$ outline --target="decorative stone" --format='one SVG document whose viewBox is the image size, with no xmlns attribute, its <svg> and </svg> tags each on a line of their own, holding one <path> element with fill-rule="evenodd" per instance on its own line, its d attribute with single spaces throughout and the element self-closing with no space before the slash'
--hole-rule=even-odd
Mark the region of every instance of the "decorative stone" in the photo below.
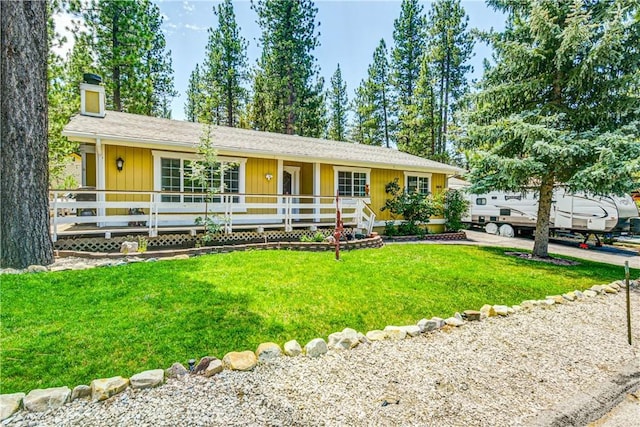
<svg viewBox="0 0 640 427">
<path fill-rule="evenodd" d="M 563 304 L 567 301 L 560 295 L 550 295 L 552 296 L 547 296 L 546 299 L 552 299 L 557 304 Z"/>
<path fill-rule="evenodd" d="M 519 305 L 515 305 L 512 307 L 511 308 L 515 314 L 516 313 L 522 311 L 522 307 Z"/>
<path fill-rule="evenodd" d="M 598 293 L 592 290 L 586 290 L 582 293 L 587 297 L 594 297 L 598 295 Z"/>
<path fill-rule="evenodd" d="M 77 399 L 90 397 L 91 393 L 91 388 L 87 385 L 77 385 L 72 391 L 70 401 L 73 401 Z"/>
<path fill-rule="evenodd" d="M 564 294 L 562 294 L 562 296 L 563 298 L 568 301 L 575 301 L 577 298 L 575 294 L 576 293 L 572 291 Z"/>
<path fill-rule="evenodd" d="M 130 379 L 131 386 L 135 389 L 144 389 L 153 388 L 163 384 L 164 380 L 164 370 L 160 369 L 153 370 L 149 370 L 133 375 Z"/>
<path fill-rule="evenodd" d="M 358 332 L 358 338 L 360 342 L 360 343 L 365 344 L 370 344 L 370 340 L 363 334 L 360 332 Z"/>
<path fill-rule="evenodd" d="M 482 318 L 483 317 L 493 317 L 497 316 L 497 313 L 494 307 L 490 305 L 486 304 L 482 306 L 480 310 Z"/>
<path fill-rule="evenodd" d="M 479 321 L 480 319 L 481 313 L 480 311 L 472 310 L 464 310 L 463 315 L 466 319 L 468 321 Z"/>
<path fill-rule="evenodd" d="M 439 317 L 432 317 L 431 321 L 432 320 L 436 322 L 437 326 L 438 329 L 443 327 L 445 324 L 444 319 L 443 319 Z"/>
<path fill-rule="evenodd" d="M 234 370 L 243 371 L 247 371 L 251 370 L 255 367 L 257 363 L 257 359 L 255 353 L 249 350 L 241 352 L 230 352 L 226 354 L 223 358 L 223 365 L 229 369 Z"/>
<path fill-rule="evenodd" d="M 507 316 L 509 313 L 509 307 L 502 305 L 494 305 L 493 308 L 496 314 L 500 316 Z"/>
<path fill-rule="evenodd" d="M 423 319 L 418 322 L 418 326 L 420 327 L 422 332 L 429 332 L 435 330 L 439 328 L 439 323 L 436 321 L 432 319 L 432 320 Z"/>
<path fill-rule="evenodd" d="M 204 369 L 203 375 L 206 377 L 210 377 L 223 371 L 224 367 L 222 361 L 216 358 L 212 360 L 211 360 L 209 364 L 205 370 Z"/>
<path fill-rule="evenodd" d="M 584 293 L 578 290 L 573 291 L 573 292 L 577 299 L 581 299 L 585 297 Z"/>
<path fill-rule="evenodd" d="M 121 243 L 120 253 L 124 254 L 137 253 L 138 249 L 138 243 L 136 242 L 129 241 L 125 241 Z"/>
<path fill-rule="evenodd" d="M 458 327 L 463 325 L 464 323 L 464 321 L 455 317 L 450 317 L 446 319 L 445 318 L 445 323 L 450 326 Z"/>
<path fill-rule="evenodd" d="M 554 299 L 544 299 L 546 300 L 541 300 L 541 303 L 542 305 L 547 307 L 555 305 L 555 303 L 556 303 Z"/>
<path fill-rule="evenodd" d="M 189 259 L 189 255 L 187 254 L 180 254 L 172 257 L 169 259 L 180 260 L 184 260 Z"/>
<path fill-rule="evenodd" d="M 294 357 L 299 355 L 302 353 L 302 349 L 299 343 L 295 340 L 291 340 L 287 342 L 286 342 L 284 346 L 284 353 L 288 356 L 294 356 Z"/>
<path fill-rule="evenodd" d="M 535 301 L 529 300 L 524 300 L 520 305 L 521 308 L 525 310 L 530 310 L 534 308 L 536 304 L 535 305 Z"/>
<path fill-rule="evenodd" d="M 217 359 L 214 357 L 208 356 L 204 356 L 206 357 L 201 358 L 199 362 L 194 369 L 193 373 L 196 374 L 201 374 L 206 370 L 209 365 L 211 361 Z"/>
<path fill-rule="evenodd" d="M 282 356 L 282 351 L 279 345 L 275 343 L 271 342 L 261 343 L 258 347 L 255 353 L 257 358 L 259 362 L 267 362 L 275 359 Z"/>
<path fill-rule="evenodd" d="M 4 394 L 0 395 L 0 422 L 8 418 L 12 415 L 19 410 L 24 397 L 25 397 L 25 393 L 15 393 L 11 394 Z"/>
<path fill-rule="evenodd" d="M 462 316 L 459 312 L 456 312 L 453 317 L 454 317 L 460 320 L 464 320 Z"/>
<path fill-rule="evenodd" d="M 618 293 L 618 290 L 609 285 L 607 285 L 603 287 L 603 289 L 605 293 L 614 294 Z"/>
<path fill-rule="evenodd" d="M 386 332 L 379 330 L 374 330 L 367 332 L 366 337 L 371 341 L 380 341 L 384 340 L 388 337 L 387 336 Z"/>
<path fill-rule="evenodd" d="M 405 326 L 401 326 L 400 328 L 405 331 L 406 334 L 411 337 L 415 337 L 419 335 L 420 335 L 421 331 L 419 326 L 415 325 L 409 325 Z"/>
<path fill-rule="evenodd" d="M 114 395 L 118 394 L 126 389 L 129 384 L 129 380 L 120 376 L 110 378 L 96 379 L 91 382 L 91 392 L 92 400 L 97 401 L 105 400 Z"/>
<path fill-rule="evenodd" d="M 602 293 L 604 292 L 603 285 L 594 285 L 589 289 L 591 290 L 598 293 Z"/>
<path fill-rule="evenodd" d="M 38 265 L 31 265 L 27 267 L 26 272 L 29 273 L 38 273 L 45 272 L 49 271 L 47 267 L 46 266 Z"/>
<path fill-rule="evenodd" d="M 25 409 L 32 412 L 42 412 L 51 409 L 59 408 L 68 401 L 71 395 L 71 390 L 66 386 L 64 387 L 60 387 L 44 389 L 35 389 L 28 393 L 23 399 L 23 404 Z"/>
<path fill-rule="evenodd" d="M 166 377 L 169 378 L 177 378 L 187 374 L 190 372 L 180 363 L 176 362 L 169 368 L 165 370 Z"/>
<path fill-rule="evenodd" d="M 326 353 L 327 353 L 328 349 L 327 345 L 324 339 L 320 338 L 315 338 L 305 345 L 305 354 L 310 357 L 317 357 Z"/>
<path fill-rule="evenodd" d="M 328 348 L 337 349 L 344 349 L 346 350 L 354 348 L 360 344 L 360 340 L 358 334 L 358 332 L 350 328 L 346 328 L 341 332 L 337 332 L 330 335 L 327 344 Z"/>
<path fill-rule="evenodd" d="M 386 326 L 384 330 L 388 339 L 395 340 L 401 340 L 406 338 L 407 333 L 401 327 L 395 326 Z"/>
</svg>

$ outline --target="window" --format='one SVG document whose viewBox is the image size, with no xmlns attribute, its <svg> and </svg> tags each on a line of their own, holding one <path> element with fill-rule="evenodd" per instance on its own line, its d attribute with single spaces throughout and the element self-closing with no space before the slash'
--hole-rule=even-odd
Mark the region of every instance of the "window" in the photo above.
<svg viewBox="0 0 640 427">
<path fill-rule="evenodd" d="M 369 180 L 369 169 L 343 168 L 334 168 L 335 172 L 338 194 L 342 196 L 353 197 L 367 197 L 367 187 Z"/>
<path fill-rule="evenodd" d="M 405 190 L 409 193 L 416 193 L 427 195 L 431 193 L 430 188 L 430 184 L 431 174 L 419 173 L 409 173 L 405 172 L 405 181 L 406 185 Z"/>
<path fill-rule="evenodd" d="M 486 198 L 477 198 L 476 201 L 476 205 L 486 205 L 487 203 L 487 202 Z"/>
<path fill-rule="evenodd" d="M 510 216 L 511 214 L 511 209 L 505 208 L 501 208 L 500 211 L 500 216 Z"/>
<path fill-rule="evenodd" d="M 202 182 L 192 178 L 193 165 L 196 160 L 195 155 L 153 151 L 156 175 L 156 190 L 169 192 L 200 193 L 196 195 L 180 194 L 165 194 L 161 196 L 161 202 L 180 203 L 201 203 L 205 201 L 204 194 L 207 186 Z M 244 168 L 246 159 L 220 158 L 221 162 L 212 167 L 208 175 L 209 182 L 212 188 L 216 188 L 219 193 L 244 193 Z M 233 197 L 233 202 L 240 203 L 240 197 Z M 220 202 L 222 197 L 214 197 L 214 202 Z"/>
</svg>

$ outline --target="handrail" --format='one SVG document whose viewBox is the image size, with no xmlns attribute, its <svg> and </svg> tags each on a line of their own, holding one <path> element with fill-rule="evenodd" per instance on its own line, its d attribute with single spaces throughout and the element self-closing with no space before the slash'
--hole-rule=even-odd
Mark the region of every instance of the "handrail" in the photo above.
<svg viewBox="0 0 640 427">
<path fill-rule="evenodd" d="M 207 193 L 151 191 L 96 190 L 91 189 L 73 190 L 50 190 L 50 199 L 52 238 L 56 240 L 63 226 L 91 224 L 94 230 L 108 232 L 109 227 L 121 227 L 125 230 L 142 224 L 150 236 L 157 236 L 158 229 L 164 226 L 175 226 L 199 228 L 195 223 L 195 218 L 204 214 L 205 210 L 211 214 L 220 216 L 224 232 L 230 233 L 235 228 L 249 228 L 282 227 L 289 232 L 296 226 L 326 225 L 331 226 L 335 218 L 335 196 L 278 194 L 230 193 L 215 193 L 213 201 L 204 202 Z M 368 235 L 372 230 L 375 214 L 362 197 L 345 197 L 342 209 L 345 222 L 367 230 Z M 71 200 L 64 196 L 70 193 L 81 196 Z M 172 201 L 163 197 L 173 197 Z"/>
</svg>

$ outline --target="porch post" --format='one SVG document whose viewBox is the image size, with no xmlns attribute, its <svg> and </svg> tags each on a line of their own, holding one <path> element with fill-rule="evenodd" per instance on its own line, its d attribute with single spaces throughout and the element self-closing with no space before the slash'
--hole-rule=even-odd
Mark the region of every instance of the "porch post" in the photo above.
<svg viewBox="0 0 640 427">
<path fill-rule="evenodd" d="M 95 154 L 96 164 L 96 190 L 105 190 L 106 175 L 105 170 L 105 163 L 104 150 L 100 138 L 96 138 Z M 96 195 L 96 201 L 102 203 L 106 200 L 104 192 L 97 192 Z M 99 207 L 97 210 L 98 217 L 102 217 L 105 215 L 106 211 L 104 207 Z M 104 222 L 98 224 L 98 226 L 105 226 Z"/>
<path fill-rule="evenodd" d="M 314 204 L 315 205 L 314 212 L 315 217 L 313 222 L 320 222 L 319 213 L 320 215 L 320 209 L 317 207 L 320 202 L 321 189 L 320 176 L 321 167 L 320 163 L 316 162 L 313 165 L 313 184 Z"/>
<path fill-rule="evenodd" d="M 283 160 L 279 159 L 277 161 L 277 189 L 276 191 L 278 195 L 283 195 L 283 175 L 284 171 Z M 282 197 L 277 197 L 277 204 L 285 203 L 285 199 Z M 276 209 L 276 213 L 277 212 L 284 215 L 286 212 L 286 207 L 281 209 Z M 286 218 L 283 217 L 283 224 L 286 228 Z"/>
</svg>

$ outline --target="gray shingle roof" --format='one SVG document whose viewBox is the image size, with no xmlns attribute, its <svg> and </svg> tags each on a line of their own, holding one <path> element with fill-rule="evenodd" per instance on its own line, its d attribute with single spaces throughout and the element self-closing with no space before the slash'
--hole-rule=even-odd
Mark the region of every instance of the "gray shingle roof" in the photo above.
<svg viewBox="0 0 640 427">
<path fill-rule="evenodd" d="M 221 153 L 253 154 L 257 157 L 265 156 L 311 162 L 315 161 L 334 164 L 361 165 L 369 167 L 375 167 L 458 174 L 464 171 L 459 168 L 408 154 L 394 149 L 305 137 L 218 126 L 213 126 L 211 136 L 214 147 Z M 192 150 L 199 142 L 204 128 L 201 124 L 190 122 L 165 119 L 112 111 L 107 111 L 104 118 L 76 115 L 64 129 L 63 134 L 73 139 L 76 137 L 101 138 L 104 144 L 110 140 L 136 143 L 136 145 L 164 145 L 173 149 Z"/>
</svg>

